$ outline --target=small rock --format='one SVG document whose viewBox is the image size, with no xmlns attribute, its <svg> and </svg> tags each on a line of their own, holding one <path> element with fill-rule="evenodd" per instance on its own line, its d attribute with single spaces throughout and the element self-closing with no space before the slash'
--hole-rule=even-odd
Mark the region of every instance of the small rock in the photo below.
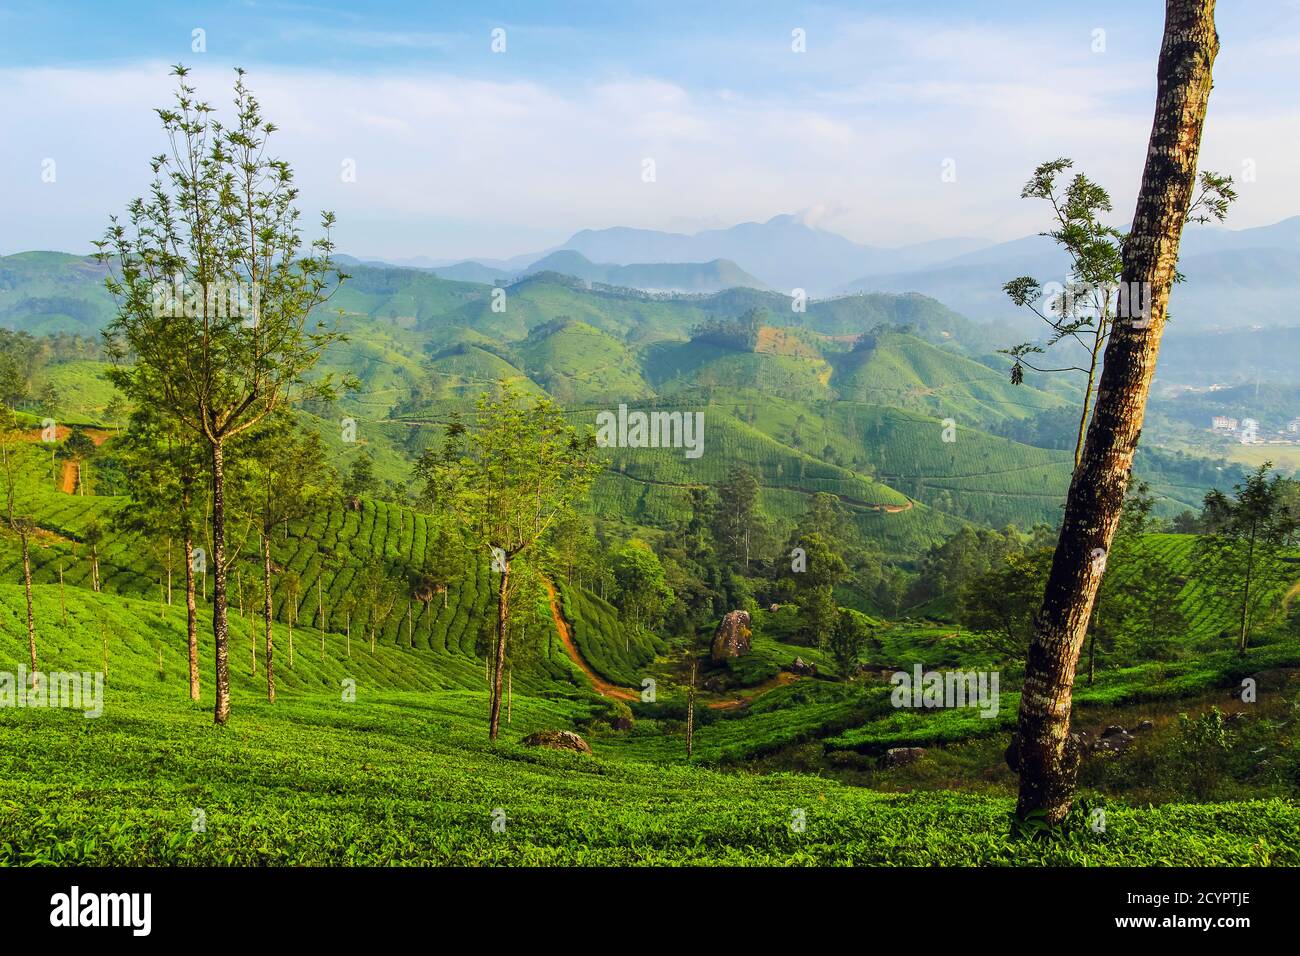
<svg viewBox="0 0 1300 956">
<path fill-rule="evenodd" d="M 522 743 L 527 746 L 535 746 L 553 749 L 565 749 L 583 753 L 592 753 L 591 748 L 584 739 L 574 732 L 565 730 L 544 730 L 535 732 L 523 738 Z"/>
<path fill-rule="evenodd" d="M 804 662 L 801 657 L 796 657 L 792 663 L 786 666 L 785 670 L 791 673 L 802 676 L 813 676 L 817 674 L 817 668 L 815 664 Z"/>
<path fill-rule="evenodd" d="M 1135 738 L 1130 734 L 1122 730 L 1118 733 L 1108 733 L 1096 742 L 1093 750 L 1118 753 L 1127 748 Z"/>
<path fill-rule="evenodd" d="M 1139 723 L 1136 729 L 1139 731 L 1148 731 L 1154 729 L 1154 722 L 1146 718 Z"/>
<path fill-rule="evenodd" d="M 1127 734 L 1127 731 L 1122 726 L 1116 725 L 1110 725 L 1104 729 L 1101 735 L 1103 738 L 1108 737 Z"/>
</svg>

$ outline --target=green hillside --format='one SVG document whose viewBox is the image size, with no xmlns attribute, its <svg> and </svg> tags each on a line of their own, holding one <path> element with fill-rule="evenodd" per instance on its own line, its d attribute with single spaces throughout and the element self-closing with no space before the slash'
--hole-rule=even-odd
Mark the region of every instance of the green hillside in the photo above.
<svg viewBox="0 0 1300 956">
<path fill-rule="evenodd" d="M 13 328 L 39 334 L 65 332 L 93 335 L 111 320 L 115 309 L 103 286 L 106 271 L 91 258 L 55 252 L 26 252 L 0 257 L 0 328 Z"/>
<path fill-rule="evenodd" d="M 524 372 L 499 355 L 473 344 L 456 344 L 436 352 L 422 368 L 420 402 L 452 400 L 469 403 L 484 391 L 492 388 L 505 381 L 525 392 L 541 392 L 540 387 L 533 383 Z"/>
<path fill-rule="evenodd" d="M 1007 375 L 980 363 L 933 346 L 912 336 L 888 332 L 868 336 L 838 362 L 833 384 L 840 399 L 904 408 L 986 429 L 1003 419 L 1028 417 L 1065 404 L 1063 399 L 1030 387 L 1012 385 Z"/>
<path fill-rule="evenodd" d="M 312 517 L 276 532 L 273 542 L 278 703 L 265 704 L 260 619 L 240 610 L 240 594 L 258 574 L 251 542 L 232 579 L 231 648 L 234 719 L 222 734 L 211 731 L 211 623 L 206 600 L 199 607 L 202 701 L 187 701 L 184 606 L 166 603 L 164 556 L 157 543 L 110 532 L 100 552 L 104 593 L 91 592 L 84 534 L 92 518 L 106 526 L 123 499 L 65 494 L 50 486 L 43 448 L 22 447 L 19 508 L 40 515 L 32 553 L 39 662 L 43 669 L 107 671 L 102 717 L 88 721 L 75 711 L 23 709 L 0 712 L 0 863 L 616 863 L 1093 864 L 1139 862 L 1294 863 L 1299 821 L 1281 783 L 1255 780 L 1254 800 L 1142 807 L 1107 797 L 1108 831 L 1067 843 L 1008 840 L 1013 781 L 1000 760 L 1019 694 L 1016 668 L 1005 668 L 1001 703 L 993 721 L 970 711 L 897 711 L 877 670 L 914 660 L 931 667 L 996 667 L 972 636 L 925 624 L 871 620 L 877 642 L 860 658 L 869 675 L 846 685 L 826 652 L 789 643 L 794 609 L 757 612 L 753 656 L 705 672 L 691 760 L 685 759 L 680 637 L 628 626 L 615 606 L 580 588 L 561 585 L 555 611 L 543 599 L 515 638 L 502 742 L 483 740 L 487 696 L 483 630 L 492 620 L 493 577 L 485 559 L 467 561 L 445 597 L 414 598 L 409 577 L 432 554 L 430 519 L 394 504 L 322 501 Z M 706 446 L 720 452 L 693 461 L 668 448 L 644 459 L 618 448 L 593 502 L 614 520 L 636 513 L 600 487 L 626 488 L 643 505 L 716 477 L 729 461 L 751 461 L 761 477 L 763 505 L 774 515 L 798 516 L 814 488 L 837 488 L 854 522 L 869 523 L 902 555 L 956 522 L 865 476 L 876 463 L 842 467 L 797 451 L 789 428 L 813 405 L 752 395 L 752 403 L 707 407 Z M 1143 545 L 1186 581 L 1180 598 L 1190 625 L 1172 659 L 1101 671 L 1096 685 L 1077 690 L 1079 720 L 1100 725 L 1141 706 L 1163 723 L 1170 712 L 1217 700 L 1245 674 L 1300 667 L 1295 643 L 1271 636 L 1241 662 L 1221 638 L 1230 612 L 1190 574 L 1190 537 L 1158 534 Z M 879 443 L 912 449 L 909 466 L 939 470 L 965 460 L 931 456 L 927 435 L 939 422 L 902 411 L 849 405 L 824 419 L 830 458 L 862 455 Z M 0 671 L 26 662 L 25 603 L 14 538 L 0 534 Z M 591 757 L 541 751 L 520 744 L 526 732 L 576 728 L 594 749 Z M 885 771 L 876 761 L 886 748 L 920 746 L 929 754 L 914 772 Z M 986 467 L 1015 443 L 983 437 L 961 452 Z M 583 668 L 630 692 L 626 708 L 595 695 Z M 818 679 L 782 673 L 796 655 L 819 665 Z M 582 665 L 570 657 L 552 615 L 562 613 Z M 641 701 L 637 692 L 648 675 L 658 683 L 658 700 Z M 188 827 L 192 807 L 205 811 L 206 834 Z M 287 570 L 300 581 L 296 600 L 284 588 Z M 804 831 L 787 826 L 795 810 L 803 811 Z M 504 836 L 491 828 L 500 812 L 508 822 Z M 846 785 L 866 775 L 880 789 Z M 1264 735 L 1266 719 L 1239 732 Z"/>
<path fill-rule="evenodd" d="M 364 643 L 372 632 L 375 644 L 435 656 L 449 686 L 470 686 L 484 666 L 479 623 L 490 617 L 489 603 L 495 590 L 486 558 L 468 561 L 445 595 L 424 602 L 414 594 L 409 579 L 433 557 L 429 518 L 400 507 L 366 499 L 356 511 L 337 501 L 325 502 L 310 520 L 292 523 L 272 540 L 274 619 L 327 630 L 334 642 L 351 627 L 353 643 Z M 17 507 L 37 514 L 42 533 L 35 537 L 31 555 L 33 581 L 40 586 L 56 586 L 61 574 L 68 594 L 90 589 L 93 562 L 83 539 L 92 520 L 108 533 L 98 551 L 103 591 L 152 603 L 156 613 L 183 623 L 184 579 L 177 541 L 171 554 L 172 605 L 166 606 L 168 544 L 112 531 L 113 514 L 126 504 L 126 499 L 62 494 L 41 480 L 45 462 L 31 448 L 23 458 L 28 482 Z M 256 630 L 261 565 L 258 541 L 245 538 L 240 560 L 231 571 L 231 604 L 244 630 Z M 537 653 L 529 655 L 531 679 L 567 679 L 572 671 L 549 626 L 530 631 Z M 21 578 L 21 560 L 15 539 L 0 536 L 0 581 Z M 297 574 L 296 594 L 288 593 L 282 572 Z M 202 603 L 210 596 L 205 576 L 198 586 Z"/>
<path fill-rule="evenodd" d="M 565 403 L 590 401 L 605 398 L 626 401 L 644 398 L 652 393 L 629 349 L 616 338 L 583 322 L 557 320 L 539 328 L 514 348 L 529 375 L 557 400 Z"/>
</svg>

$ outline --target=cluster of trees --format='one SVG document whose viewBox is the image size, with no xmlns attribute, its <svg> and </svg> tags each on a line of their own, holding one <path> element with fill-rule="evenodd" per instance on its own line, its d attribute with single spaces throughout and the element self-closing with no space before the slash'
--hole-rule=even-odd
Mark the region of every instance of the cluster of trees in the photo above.
<svg viewBox="0 0 1300 956">
<path fill-rule="evenodd" d="M 1206 531 L 1197 539 L 1196 560 L 1198 571 L 1206 576 L 1207 585 L 1227 600 L 1238 614 L 1236 642 L 1239 655 L 1245 657 L 1253 633 L 1265 611 L 1277 600 L 1279 590 L 1298 576 L 1294 555 L 1300 528 L 1300 482 L 1270 474 L 1272 463 L 1264 463 L 1242 483 L 1237 484 L 1231 497 L 1217 489 L 1206 496 L 1201 519 Z"/>
<path fill-rule="evenodd" d="M 105 356 L 101 342 L 62 332 L 52 335 L 34 336 L 27 332 L 0 328 L 0 403 L 13 411 L 27 411 L 50 415 L 54 414 L 59 404 L 59 393 L 49 381 L 41 382 L 43 371 L 52 363 L 81 359 L 98 360 Z"/>
<path fill-rule="evenodd" d="M 737 318 L 710 318 L 691 329 L 691 337 L 693 341 L 703 342 L 738 351 L 753 351 L 757 346 L 760 331 L 764 323 L 766 310 L 758 308 L 751 308 Z"/>
<path fill-rule="evenodd" d="M 1038 524 L 1024 534 L 1012 524 L 1001 530 L 964 527 L 943 542 L 933 545 L 920 561 L 917 575 L 908 582 L 905 599 L 908 608 L 948 595 L 958 594 L 971 582 L 988 574 L 1002 570 L 1010 558 L 1051 549 L 1055 545 L 1056 530 L 1045 524 Z"/>
<path fill-rule="evenodd" d="M 692 487 L 688 511 L 681 521 L 651 544 L 636 538 L 617 542 L 602 541 L 585 517 L 556 527 L 554 552 L 562 574 L 612 601 L 632 627 L 660 628 L 692 640 L 711 637 L 713 624 L 729 610 L 744 609 L 752 613 L 774 602 L 798 607 L 798 641 L 829 649 L 840 660 L 842 673 L 849 674 L 871 637 L 860 614 L 840 609 L 835 590 L 878 584 L 884 570 L 879 556 L 849 537 L 850 521 L 837 495 L 818 492 L 786 539 L 779 538 L 759 506 L 759 482 L 745 466 L 736 466 L 717 487 Z"/>
<path fill-rule="evenodd" d="M 1145 483 L 1131 485 L 1112 547 L 1103 563 L 1106 571 L 1091 618 L 1086 644 L 1088 684 L 1094 681 L 1098 660 L 1104 657 L 1115 665 L 1168 656 L 1187 627 L 1177 599 L 1185 580 L 1173 574 L 1157 553 L 1141 547 L 1141 536 L 1166 529 L 1151 513 L 1155 501 Z M 1055 551 L 1056 533 L 1045 526 L 1037 526 L 1026 536 L 1009 527 L 1005 532 L 962 532 L 932 551 L 932 556 L 943 556 L 944 561 L 931 560 L 922 580 L 938 566 L 957 598 L 956 611 L 960 623 L 979 634 L 987 647 L 1007 662 L 1023 662 L 1033 633 L 1034 619 Z M 983 548 L 967 550 L 976 541 Z"/>
<path fill-rule="evenodd" d="M 1198 583 L 1204 594 L 1216 596 L 1234 614 L 1238 625 L 1225 633 L 1244 657 L 1253 635 L 1277 607 L 1282 594 L 1300 575 L 1296 549 L 1300 542 L 1300 482 L 1272 473 L 1267 463 L 1236 485 L 1232 495 L 1216 489 L 1206 495 L 1201 513 L 1167 522 L 1153 516 L 1154 498 L 1145 482 L 1130 483 L 1110 550 L 1098 564 L 1104 570 L 1084 642 L 1087 682 L 1093 684 L 1099 662 L 1120 666 L 1142 660 L 1165 659 L 1178 654 L 1189 625 L 1179 599 L 1189 581 Z M 983 635 L 989 647 L 1009 661 L 1023 661 L 1033 633 L 1035 616 L 1055 551 L 1054 535 L 1042 527 L 1025 536 L 1010 528 L 1003 532 L 966 529 L 930 550 L 915 586 L 922 593 L 956 593 L 958 620 Z M 1197 534 L 1189 567 L 1172 567 L 1160 551 L 1143 545 L 1144 536 L 1167 531 Z"/>
</svg>

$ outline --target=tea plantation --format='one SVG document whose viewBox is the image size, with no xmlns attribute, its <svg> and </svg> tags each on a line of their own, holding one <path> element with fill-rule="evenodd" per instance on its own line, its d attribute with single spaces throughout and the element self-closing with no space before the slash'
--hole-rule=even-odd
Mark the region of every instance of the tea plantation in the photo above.
<svg viewBox="0 0 1300 956">
<path fill-rule="evenodd" d="M 614 865 L 785 864 L 807 865 L 1144 864 L 1248 865 L 1300 863 L 1300 809 L 1283 800 L 1145 808 L 1107 806 L 1108 828 L 1047 842 L 1007 839 L 1010 798 L 950 792 L 883 794 L 803 774 L 742 775 L 685 763 L 680 735 L 639 723 L 632 735 L 594 733 L 592 756 L 524 748 L 518 740 L 531 730 L 584 724 L 607 705 L 574 685 L 558 682 L 536 693 L 515 692 L 501 742 L 486 741 L 486 688 L 447 689 L 446 661 L 397 646 L 353 647 L 351 659 L 331 634 L 324 663 L 312 652 L 317 633 L 300 628 L 302 650 L 293 668 L 280 668 L 282 694 L 274 706 L 262 702 L 259 681 L 235 667 L 234 718 L 224 730 L 211 724 L 209 692 L 199 704 L 187 700 L 181 615 L 160 619 L 156 603 L 67 590 L 68 626 L 43 627 L 42 669 L 98 669 L 107 646 L 109 676 L 101 718 L 59 709 L 0 709 L 0 864 L 518 864 Z M 779 738 L 801 722 L 809 735 L 852 717 L 862 705 L 849 687 L 797 683 L 759 699 L 746 717 L 713 719 L 696 730 L 703 761 L 774 731 Z M 21 587 L 0 585 L 0 665 L 9 671 L 26 658 Z M 38 614 L 59 621 L 58 588 L 37 587 Z M 208 685 L 211 654 L 203 643 L 203 676 Z M 348 679 L 355 682 L 355 700 L 345 699 Z"/>
</svg>

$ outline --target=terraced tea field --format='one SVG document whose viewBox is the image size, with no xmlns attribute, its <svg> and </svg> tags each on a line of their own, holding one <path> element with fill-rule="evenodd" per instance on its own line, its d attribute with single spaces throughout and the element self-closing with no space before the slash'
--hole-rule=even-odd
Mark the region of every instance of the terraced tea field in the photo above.
<svg viewBox="0 0 1300 956">
<path fill-rule="evenodd" d="M 125 616 L 114 618 L 111 671 L 102 718 L 62 710 L 0 709 L 0 864 L 159 864 L 825 865 L 1130 864 L 1245 865 L 1300 864 L 1300 810 L 1286 800 L 1139 809 L 1109 805 L 1107 831 L 1057 842 L 1007 840 L 1011 799 L 945 792 L 898 795 L 872 792 L 807 775 L 736 775 L 663 760 L 653 747 L 617 746 L 594 737 L 592 756 L 533 750 L 517 743 L 528 730 L 571 725 L 600 705 L 587 698 L 515 694 L 501 743 L 487 744 L 485 690 L 433 690 L 421 656 L 387 647 L 323 666 L 303 655 L 276 706 L 258 700 L 256 682 L 237 676 L 232 724 L 223 729 L 212 726 L 209 694 L 200 705 L 188 702 L 178 656 L 158 679 L 150 606 L 124 600 Z M 85 633 L 102 598 L 76 604 L 77 624 L 62 640 L 50 635 L 45 657 L 51 667 L 94 666 L 97 637 Z M 745 720 L 718 720 L 701 728 L 700 740 L 718 748 L 745 743 L 727 727 L 766 717 L 759 713 Z M 0 668 L 12 668 L 25 652 L 7 618 L 0 644 Z M 350 672 L 358 681 L 356 702 L 344 702 L 338 684 Z M 8 616 L 21 594 L 7 585 L 0 592 Z M 770 714 L 783 712 L 774 691 Z"/>
</svg>

